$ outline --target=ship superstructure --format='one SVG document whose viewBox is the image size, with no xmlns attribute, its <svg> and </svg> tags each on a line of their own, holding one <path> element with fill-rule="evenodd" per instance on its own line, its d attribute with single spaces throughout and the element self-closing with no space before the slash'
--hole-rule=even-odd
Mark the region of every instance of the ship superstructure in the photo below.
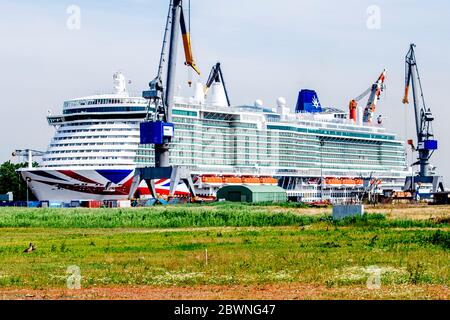
<svg viewBox="0 0 450 320">
<path fill-rule="evenodd" d="M 308 202 L 323 200 L 338 202 L 348 201 L 374 183 L 381 189 L 401 190 L 408 174 L 403 143 L 378 123 L 356 122 L 349 118 L 347 113 L 339 109 L 322 107 L 316 93 L 311 90 L 301 90 L 295 112 L 290 109 L 283 98 L 279 98 L 275 108 L 264 107 L 260 101 L 252 105 L 229 106 L 221 82 L 215 82 L 212 86 L 206 100 L 201 83 L 195 85 L 193 97 L 187 98 L 176 97 L 172 115 L 176 135 L 171 143 L 170 156 L 171 165 L 184 165 L 192 171 L 197 195 L 213 196 L 219 187 L 226 184 L 278 184 L 286 189 L 291 198 Z M 56 128 L 56 132 L 38 168 L 25 169 L 21 171 L 39 200 L 57 201 L 127 199 L 135 167 L 148 166 L 154 164 L 154 150 L 152 145 L 139 145 L 139 123 L 145 119 L 148 102 L 143 98 L 130 96 L 126 89 L 126 80 L 120 72 L 114 75 L 114 93 L 69 100 L 64 103 L 62 115 L 47 117 L 49 124 Z M 156 182 L 157 193 L 168 194 L 168 179 L 162 179 Z M 143 182 L 138 189 L 136 196 L 148 196 L 148 189 Z M 177 187 L 177 194 L 187 194 L 187 188 L 182 184 Z"/>
</svg>

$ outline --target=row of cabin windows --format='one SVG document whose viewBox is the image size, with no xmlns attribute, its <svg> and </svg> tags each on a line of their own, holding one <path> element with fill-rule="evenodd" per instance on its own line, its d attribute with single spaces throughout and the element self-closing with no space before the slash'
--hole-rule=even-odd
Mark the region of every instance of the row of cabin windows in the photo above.
<svg viewBox="0 0 450 320">
<path fill-rule="evenodd" d="M 122 98 L 120 99 L 89 99 L 85 100 L 67 101 L 64 104 L 64 108 L 78 106 L 83 105 L 114 104 L 148 104 L 147 100 L 142 99 L 132 98 Z"/>
</svg>

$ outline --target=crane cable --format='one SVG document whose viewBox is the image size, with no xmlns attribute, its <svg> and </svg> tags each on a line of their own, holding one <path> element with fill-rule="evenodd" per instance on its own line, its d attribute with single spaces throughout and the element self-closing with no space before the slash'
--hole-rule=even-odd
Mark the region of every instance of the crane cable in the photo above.
<svg viewBox="0 0 450 320">
<path fill-rule="evenodd" d="M 190 36 L 191 34 L 191 2 L 192 1 L 188 0 L 188 32 Z M 190 68 L 187 69 L 188 75 L 187 73 L 188 80 L 188 84 L 190 88 L 192 85 L 193 80 L 193 76 L 192 69 Z"/>
</svg>

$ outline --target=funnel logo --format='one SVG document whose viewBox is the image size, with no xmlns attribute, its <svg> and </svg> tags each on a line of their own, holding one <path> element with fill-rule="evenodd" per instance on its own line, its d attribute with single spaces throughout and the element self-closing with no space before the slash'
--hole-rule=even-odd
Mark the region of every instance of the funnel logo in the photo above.
<svg viewBox="0 0 450 320">
<path fill-rule="evenodd" d="M 312 99 L 312 104 L 315 108 L 319 108 L 320 106 L 319 100 L 318 100 L 317 96 L 314 96 L 313 101 Z"/>
<path fill-rule="evenodd" d="M 309 112 L 311 113 L 322 112 L 322 108 L 318 97 L 315 91 L 313 90 L 304 89 L 299 92 L 299 94 L 296 107 L 296 112 Z"/>
</svg>

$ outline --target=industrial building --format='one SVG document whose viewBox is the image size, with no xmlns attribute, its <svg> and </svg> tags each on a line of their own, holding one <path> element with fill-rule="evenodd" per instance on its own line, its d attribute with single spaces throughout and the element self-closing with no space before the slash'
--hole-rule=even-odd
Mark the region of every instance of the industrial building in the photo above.
<svg viewBox="0 0 450 320">
<path fill-rule="evenodd" d="M 277 186 L 269 185 L 229 185 L 223 187 L 218 190 L 217 195 L 217 199 L 222 200 L 237 202 L 285 202 L 287 201 L 287 196 L 286 191 L 282 188 Z"/>
</svg>

